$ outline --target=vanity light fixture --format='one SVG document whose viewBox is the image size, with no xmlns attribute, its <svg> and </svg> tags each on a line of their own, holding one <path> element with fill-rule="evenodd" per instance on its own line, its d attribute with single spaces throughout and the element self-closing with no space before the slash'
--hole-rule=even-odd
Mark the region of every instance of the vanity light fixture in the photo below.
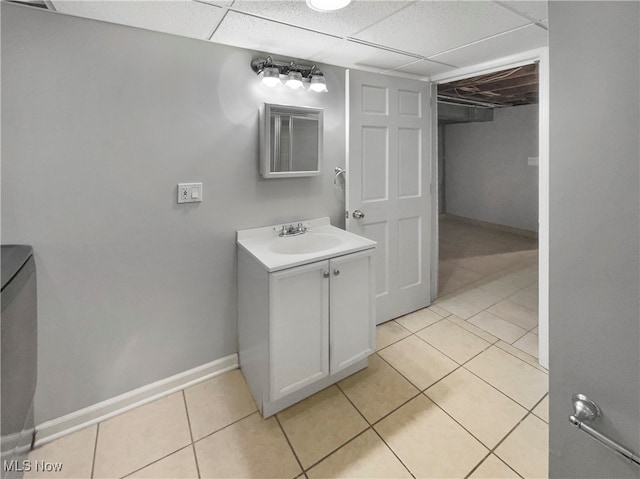
<svg viewBox="0 0 640 479">
<path fill-rule="evenodd" d="M 252 68 L 260 78 L 262 84 L 269 87 L 280 87 L 284 84 L 289 88 L 296 90 L 304 89 L 306 85 L 309 91 L 320 93 L 328 91 L 325 78 L 321 71 L 314 64 L 313 66 L 301 65 L 294 62 L 287 63 L 273 60 L 270 55 L 266 59 L 262 58 L 256 58 L 252 60 L 251 65 Z"/>
<path fill-rule="evenodd" d="M 261 82 L 267 86 L 272 87 L 281 86 L 282 82 L 279 77 L 279 70 L 274 67 L 266 67 L 263 72 L 263 76 Z"/>
<path fill-rule="evenodd" d="M 326 12 L 335 11 L 344 8 L 350 4 L 352 0 L 306 0 L 307 6 L 313 10 L 322 12 Z"/>
<path fill-rule="evenodd" d="M 327 92 L 326 82 L 323 74 L 314 65 L 310 74 L 310 82 L 309 91 L 318 92 L 318 93 Z"/>
<path fill-rule="evenodd" d="M 289 72 L 287 76 L 287 80 L 285 84 L 287 87 L 295 90 L 300 89 L 304 87 L 302 79 L 302 76 L 301 72 L 294 70 L 295 66 L 295 62 L 291 62 L 291 66 Z"/>
<path fill-rule="evenodd" d="M 281 86 L 282 82 L 279 77 L 280 73 L 279 69 L 273 65 L 273 59 L 269 56 L 264 62 L 261 72 L 257 73 L 262 76 L 261 83 L 267 86 L 272 87 Z"/>
</svg>

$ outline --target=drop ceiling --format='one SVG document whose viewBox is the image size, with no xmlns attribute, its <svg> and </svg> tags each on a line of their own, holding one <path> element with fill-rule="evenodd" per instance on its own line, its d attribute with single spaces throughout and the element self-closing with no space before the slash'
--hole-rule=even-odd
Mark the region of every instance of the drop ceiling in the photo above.
<svg viewBox="0 0 640 479">
<path fill-rule="evenodd" d="M 459 1 L 355 0 L 343 10 L 330 13 L 317 12 L 308 8 L 304 0 L 185 0 L 161 1 L 47 0 L 47 5 L 61 13 L 143 28 L 235 46 L 272 54 L 277 58 L 302 60 L 413 78 L 424 78 L 547 45 L 547 1 L 497 1 L 479 0 Z"/>
</svg>

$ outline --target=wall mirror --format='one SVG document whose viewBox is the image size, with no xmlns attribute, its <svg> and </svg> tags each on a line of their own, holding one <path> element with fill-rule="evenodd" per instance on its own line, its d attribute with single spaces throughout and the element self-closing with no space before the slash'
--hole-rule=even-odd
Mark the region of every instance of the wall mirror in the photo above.
<svg viewBox="0 0 640 479">
<path fill-rule="evenodd" d="M 274 178 L 312 176 L 323 174 L 321 170 L 323 147 L 323 109 L 267 103 L 263 103 L 260 112 L 260 172 L 264 178 Z"/>
</svg>

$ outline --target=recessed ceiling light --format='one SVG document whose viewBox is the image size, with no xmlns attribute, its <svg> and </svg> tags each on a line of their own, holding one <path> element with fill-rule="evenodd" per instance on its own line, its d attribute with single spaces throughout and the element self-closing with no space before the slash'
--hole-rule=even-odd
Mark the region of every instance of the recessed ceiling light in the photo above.
<svg viewBox="0 0 640 479">
<path fill-rule="evenodd" d="M 350 4 L 351 0 L 306 0 L 307 6 L 312 9 L 316 11 L 322 12 L 326 12 L 338 10 L 344 8 Z"/>
</svg>

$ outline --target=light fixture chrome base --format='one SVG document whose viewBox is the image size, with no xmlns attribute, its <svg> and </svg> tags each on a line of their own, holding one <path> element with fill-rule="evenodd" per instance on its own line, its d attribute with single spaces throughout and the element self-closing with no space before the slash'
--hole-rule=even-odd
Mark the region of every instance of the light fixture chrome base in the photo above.
<svg viewBox="0 0 640 479">
<path fill-rule="evenodd" d="M 304 81 L 312 85 L 311 91 L 320 92 L 325 92 L 327 91 L 325 78 L 321 71 L 314 65 L 310 66 L 296 63 L 292 61 L 287 63 L 287 62 L 273 60 L 271 56 L 265 58 L 256 58 L 251 61 L 251 67 L 257 75 L 269 73 L 269 76 L 275 76 L 275 69 L 279 75 L 288 77 L 291 79 L 297 79 L 299 74 L 301 78 L 300 81 Z"/>
</svg>

